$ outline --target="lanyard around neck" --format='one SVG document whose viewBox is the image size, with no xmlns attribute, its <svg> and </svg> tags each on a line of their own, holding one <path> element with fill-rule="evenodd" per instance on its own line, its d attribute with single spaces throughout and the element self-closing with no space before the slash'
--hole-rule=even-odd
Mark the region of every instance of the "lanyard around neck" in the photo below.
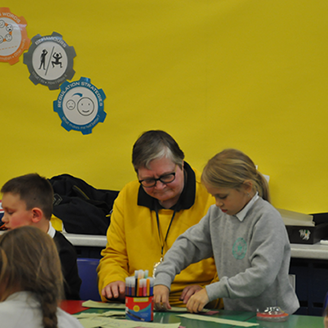
<svg viewBox="0 0 328 328">
<path fill-rule="evenodd" d="M 169 232 L 170 229 L 174 218 L 176 213 L 177 205 L 177 203 L 174 208 L 174 211 L 170 221 L 170 223 L 166 233 L 165 238 L 163 241 L 161 248 L 161 259 L 163 258 L 163 254 L 164 246 L 166 242 Z M 158 207 L 156 206 L 155 210 L 156 214 L 157 223 L 159 238 L 160 242 L 161 240 L 160 224 L 159 221 Z"/>
</svg>

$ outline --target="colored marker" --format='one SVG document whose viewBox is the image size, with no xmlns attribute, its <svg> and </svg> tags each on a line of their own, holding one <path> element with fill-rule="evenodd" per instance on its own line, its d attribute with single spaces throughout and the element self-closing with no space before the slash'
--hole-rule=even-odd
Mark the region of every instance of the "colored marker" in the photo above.
<svg viewBox="0 0 328 328">
<path fill-rule="evenodd" d="M 154 282 L 154 278 L 150 277 L 152 278 L 148 278 L 150 279 L 150 291 L 149 296 L 153 296 L 153 292 Z"/>
<path fill-rule="evenodd" d="M 146 283 L 146 296 L 150 296 L 150 280 L 151 279 L 147 278 Z"/>
<path fill-rule="evenodd" d="M 134 295 L 137 296 L 139 295 L 137 295 L 138 293 L 138 270 L 135 270 L 135 284 L 134 288 L 135 286 L 135 291 Z"/>
</svg>

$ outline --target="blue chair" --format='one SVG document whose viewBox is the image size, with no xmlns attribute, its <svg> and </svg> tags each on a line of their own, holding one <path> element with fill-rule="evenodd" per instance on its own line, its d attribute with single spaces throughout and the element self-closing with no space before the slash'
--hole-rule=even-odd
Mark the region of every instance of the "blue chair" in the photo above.
<svg viewBox="0 0 328 328">
<path fill-rule="evenodd" d="M 102 301 L 98 291 L 97 274 L 97 267 L 99 263 L 99 259 L 93 258 L 78 258 L 77 263 L 79 275 L 82 281 L 80 290 L 80 294 L 81 300 L 85 300 Z"/>
</svg>

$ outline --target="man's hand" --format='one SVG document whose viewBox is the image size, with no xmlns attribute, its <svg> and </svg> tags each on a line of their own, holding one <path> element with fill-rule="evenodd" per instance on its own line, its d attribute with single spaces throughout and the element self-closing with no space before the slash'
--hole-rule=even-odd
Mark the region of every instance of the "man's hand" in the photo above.
<svg viewBox="0 0 328 328">
<path fill-rule="evenodd" d="M 102 289 L 102 296 L 103 296 L 109 300 L 113 300 L 116 299 L 123 302 L 125 301 L 125 282 L 120 281 L 116 281 L 107 285 L 107 286 Z"/>
<path fill-rule="evenodd" d="M 171 307 L 169 303 L 169 288 L 163 285 L 158 285 L 154 287 L 154 295 L 153 302 L 156 310 L 159 311 L 165 311 L 171 309 Z"/>
<path fill-rule="evenodd" d="M 188 311 L 191 313 L 197 313 L 203 310 L 204 306 L 209 302 L 208 293 L 207 295 L 206 289 L 201 289 L 201 290 L 197 292 L 189 298 L 189 301 L 188 301 L 186 306 Z"/>
</svg>

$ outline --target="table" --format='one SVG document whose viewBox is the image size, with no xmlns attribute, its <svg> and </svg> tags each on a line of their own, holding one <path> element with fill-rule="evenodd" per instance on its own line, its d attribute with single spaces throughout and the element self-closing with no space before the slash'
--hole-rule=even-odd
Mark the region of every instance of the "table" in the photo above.
<svg viewBox="0 0 328 328">
<path fill-rule="evenodd" d="M 328 291 L 328 245 L 318 244 L 291 244 L 291 257 L 290 274 L 294 276 L 296 293 L 300 301 L 301 306 L 296 314 L 313 315 L 320 316 L 323 311 L 323 304 L 325 296 Z M 65 236 L 75 247 L 79 257 L 100 258 L 100 252 L 106 245 L 107 240 L 105 236 L 99 236 L 74 234 L 66 233 Z"/>
<path fill-rule="evenodd" d="M 319 259 L 324 260 L 328 260 L 328 245 L 324 245 L 319 243 L 313 244 L 295 244 L 291 243 L 291 257 L 294 258 Z M 94 247 L 102 249 L 106 247 L 107 240 L 106 236 L 102 235 L 91 235 L 79 234 L 63 233 L 66 237 L 74 246 L 79 247 Z"/>
<path fill-rule="evenodd" d="M 100 258 L 100 251 L 106 247 L 107 239 L 105 235 L 91 235 L 81 234 L 63 233 L 68 240 L 79 250 L 79 248 L 84 249 L 90 249 L 90 248 L 95 250 L 94 256 L 85 256 L 90 257 Z M 328 245 L 324 245 L 319 243 L 313 244 L 295 244 L 291 243 L 291 257 L 294 258 L 310 259 L 323 260 L 328 260 Z M 0 235 L 4 232 L 0 231 Z"/>
<path fill-rule="evenodd" d="M 290 274 L 295 277 L 295 289 L 300 302 L 300 308 L 296 314 L 321 316 L 325 297 L 328 292 L 328 245 L 317 243 L 315 244 L 291 244 L 291 255 Z M 78 257 L 83 258 L 95 258 L 99 259 L 101 250 L 106 246 L 107 238 L 103 235 L 91 235 L 64 233 L 66 237 L 75 247 Z"/>
<path fill-rule="evenodd" d="M 222 318 L 225 319 L 242 321 L 252 323 L 257 323 L 260 325 L 252 327 L 265 328 L 323 328 L 323 318 L 319 316 L 290 315 L 288 321 L 275 323 L 271 322 L 257 320 L 256 313 L 250 312 L 244 312 L 221 310 L 212 317 Z M 180 317 L 176 313 L 164 312 L 154 312 L 154 322 L 165 323 L 172 323 L 181 322 L 181 326 L 188 328 L 238 328 L 238 326 L 213 322 L 203 321 Z M 109 310 L 107 309 L 89 309 L 82 306 L 83 301 L 63 301 L 61 305 L 62 309 L 71 314 L 81 312 L 85 312 L 100 313 Z"/>
</svg>

